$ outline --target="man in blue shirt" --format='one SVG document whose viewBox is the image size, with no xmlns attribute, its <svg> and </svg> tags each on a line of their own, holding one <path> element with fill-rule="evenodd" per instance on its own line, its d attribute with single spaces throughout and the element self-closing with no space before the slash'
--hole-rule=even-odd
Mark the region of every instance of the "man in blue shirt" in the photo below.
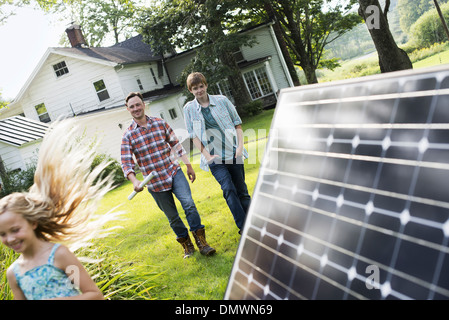
<svg viewBox="0 0 449 320">
<path fill-rule="evenodd" d="M 235 107 L 227 97 L 220 95 L 208 95 L 207 90 L 207 81 L 203 74 L 196 72 L 190 74 L 187 79 L 187 86 L 190 92 L 196 97 L 184 106 L 184 112 L 186 127 L 194 144 L 201 152 L 201 159 L 200 168 L 206 171 L 210 170 L 212 174 L 219 183 L 223 191 L 223 195 L 233 216 L 240 233 L 244 223 L 251 199 L 246 186 L 243 159 L 249 156 L 243 145 L 243 133 L 241 125 L 242 121 L 237 112 Z"/>
</svg>

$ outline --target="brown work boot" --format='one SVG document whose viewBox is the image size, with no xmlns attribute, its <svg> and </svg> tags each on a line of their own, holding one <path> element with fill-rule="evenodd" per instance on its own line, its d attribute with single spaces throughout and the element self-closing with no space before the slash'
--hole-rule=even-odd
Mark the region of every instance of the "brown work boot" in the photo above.
<svg viewBox="0 0 449 320">
<path fill-rule="evenodd" d="M 216 252 L 216 250 L 208 245 L 207 240 L 206 242 L 205 229 L 203 228 L 192 232 L 193 235 L 197 246 L 201 254 L 208 256 L 211 255 Z"/>
<path fill-rule="evenodd" d="M 192 243 L 190 238 L 188 234 L 186 238 L 178 238 L 176 239 L 182 246 L 184 250 L 184 259 L 189 257 L 192 256 L 195 250 L 193 243 Z"/>
</svg>

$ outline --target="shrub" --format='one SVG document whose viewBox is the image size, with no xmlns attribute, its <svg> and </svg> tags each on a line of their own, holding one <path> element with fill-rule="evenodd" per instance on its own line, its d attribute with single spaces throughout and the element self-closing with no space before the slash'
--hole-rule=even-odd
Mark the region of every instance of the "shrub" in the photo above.
<svg viewBox="0 0 449 320">
<path fill-rule="evenodd" d="M 438 42 L 445 41 L 447 37 L 444 31 L 443 26 L 436 9 L 433 9 L 428 11 L 419 18 L 411 27 L 412 40 L 416 45 L 419 48 L 427 47 L 433 44 Z M 446 21 L 449 21 L 449 3 L 441 5 L 441 10 Z"/>
<path fill-rule="evenodd" d="M 13 171 L 7 171 L 6 176 L 2 178 L 2 186 L 0 190 L 0 198 L 5 196 L 14 192 L 19 192 L 28 191 L 34 182 L 34 176 L 37 163 L 36 161 L 29 165 L 27 165 L 27 170 Z M 100 176 L 105 176 L 109 174 L 112 174 L 115 188 L 120 185 L 126 180 L 122 172 L 121 167 L 119 162 L 108 155 L 104 154 L 97 154 L 91 166 L 91 170 L 92 170 L 103 161 L 109 162 L 108 166 L 103 171 Z"/>
<path fill-rule="evenodd" d="M 101 176 L 105 176 L 111 174 L 113 178 L 114 182 L 114 187 L 116 187 L 122 184 L 125 180 L 125 178 L 122 171 L 120 163 L 116 160 L 111 157 L 111 156 L 104 154 L 98 154 L 94 159 L 91 166 L 91 170 L 92 170 L 101 163 L 105 161 L 109 162 L 108 166 L 104 169 L 101 175 Z"/>
<path fill-rule="evenodd" d="M 19 170 L 7 171 L 5 176 L 2 177 L 2 187 L 0 190 L 0 198 L 5 196 L 14 192 L 18 192 L 27 191 L 31 187 L 34 182 L 34 175 L 36 168 L 36 162 L 34 162 L 28 165 L 27 164 L 27 169 L 23 170 Z"/>
<path fill-rule="evenodd" d="M 261 113 L 263 110 L 263 104 L 262 100 L 255 100 L 245 105 L 240 108 L 238 108 L 238 112 L 241 117 L 245 117 L 254 116 Z"/>
</svg>

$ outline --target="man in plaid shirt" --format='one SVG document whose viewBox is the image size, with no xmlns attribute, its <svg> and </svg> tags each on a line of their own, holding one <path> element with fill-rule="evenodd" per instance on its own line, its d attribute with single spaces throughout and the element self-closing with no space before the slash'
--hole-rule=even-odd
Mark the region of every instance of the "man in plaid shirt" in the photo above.
<svg viewBox="0 0 449 320">
<path fill-rule="evenodd" d="M 142 95 L 138 92 L 131 92 L 126 99 L 126 106 L 133 119 L 131 124 L 122 137 L 121 148 L 121 166 L 126 178 L 133 183 L 134 191 L 139 192 L 143 190 L 135 174 L 133 154 L 143 175 L 147 176 L 154 171 L 158 174 L 147 184 L 148 190 L 155 200 L 158 206 L 168 218 L 171 227 L 177 237 L 177 241 L 183 246 L 185 259 L 194 253 L 194 247 L 189 236 L 188 230 L 179 216 L 173 197 L 173 193 L 180 202 L 185 212 L 186 218 L 200 252 L 205 255 L 211 255 L 216 251 L 206 243 L 205 230 L 195 204 L 192 198 L 190 187 L 184 174 L 176 158 L 181 158 L 187 168 L 187 175 L 193 184 L 195 177 L 195 173 L 183 147 L 179 142 L 171 127 L 162 119 L 145 115 L 145 105 Z"/>
</svg>

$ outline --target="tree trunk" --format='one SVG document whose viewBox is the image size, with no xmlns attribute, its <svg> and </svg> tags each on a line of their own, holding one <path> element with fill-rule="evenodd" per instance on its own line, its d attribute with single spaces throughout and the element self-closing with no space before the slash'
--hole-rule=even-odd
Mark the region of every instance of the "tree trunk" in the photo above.
<svg viewBox="0 0 449 320">
<path fill-rule="evenodd" d="M 359 9 L 359 14 L 365 21 L 378 53 L 380 69 L 382 73 L 409 69 L 413 69 L 412 64 L 406 52 L 398 47 L 391 33 L 386 15 L 382 10 L 378 0 L 358 0 L 360 6 Z"/>
<path fill-rule="evenodd" d="M 247 89 L 240 70 L 236 62 L 234 55 L 230 52 L 226 52 L 222 51 L 220 57 L 219 57 L 222 63 L 231 69 L 232 74 L 229 78 L 229 83 L 235 101 L 236 107 L 240 108 L 249 103 L 253 101 Z"/>
<path fill-rule="evenodd" d="M 283 1 L 282 5 L 285 10 L 285 15 L 287 20 L 289 24 L 289 30 L 291 34 L 291 47 L 297 56 L 299 63 L 305 74 L 308 84 L 318 83 L 317 77 L 315 72 L 315 68 L 309 56 L 301 37 L 301 32 L 300 28 L 296 23 L 293 15 L 293 11 L 289 5 L 288 1 Z"/>
<path fill-rule="evenodd" d="M 438 0 L 434 0 L 434 3 L 439 16 L 443 26 L 445 32 L 449 40 L 449 30 L 443 14 L 439 5 L 437 1 Z"/>
<path fill-rule="evenodd" d="M 281 28 L 282 28 L 276 15 L 275 11 L 270 3 L 264 3 L 264 7 L 270 19 L 274 21 L 273 29 L 276 37 L 279 44 L 288 69 L 293 82 L 294 86 L 301 86 L 299 79 L 298 74 L 296 70 L 287 47 Z"/>
<path fill-rule="evenodd" d="M 244 80 L 233 53 L 239 49 L 237 48 L 227 48 L 227 50 L 221 50 L 219 53 L 219 58 L 223 64 L 231 70 L 231 74 L 228 79 L 229 79 L 229 83 L 235 101 L 234 101 L 237 108 L 241 108 L 252 101 L 252 99 L 246 87 Z M 222 39 L 226 38 L 226 37 L 221 26 L 221 22 L 215 18 L 209 21 L 209 28 L 212 35 L 211 39 Z"/>
</svg>

